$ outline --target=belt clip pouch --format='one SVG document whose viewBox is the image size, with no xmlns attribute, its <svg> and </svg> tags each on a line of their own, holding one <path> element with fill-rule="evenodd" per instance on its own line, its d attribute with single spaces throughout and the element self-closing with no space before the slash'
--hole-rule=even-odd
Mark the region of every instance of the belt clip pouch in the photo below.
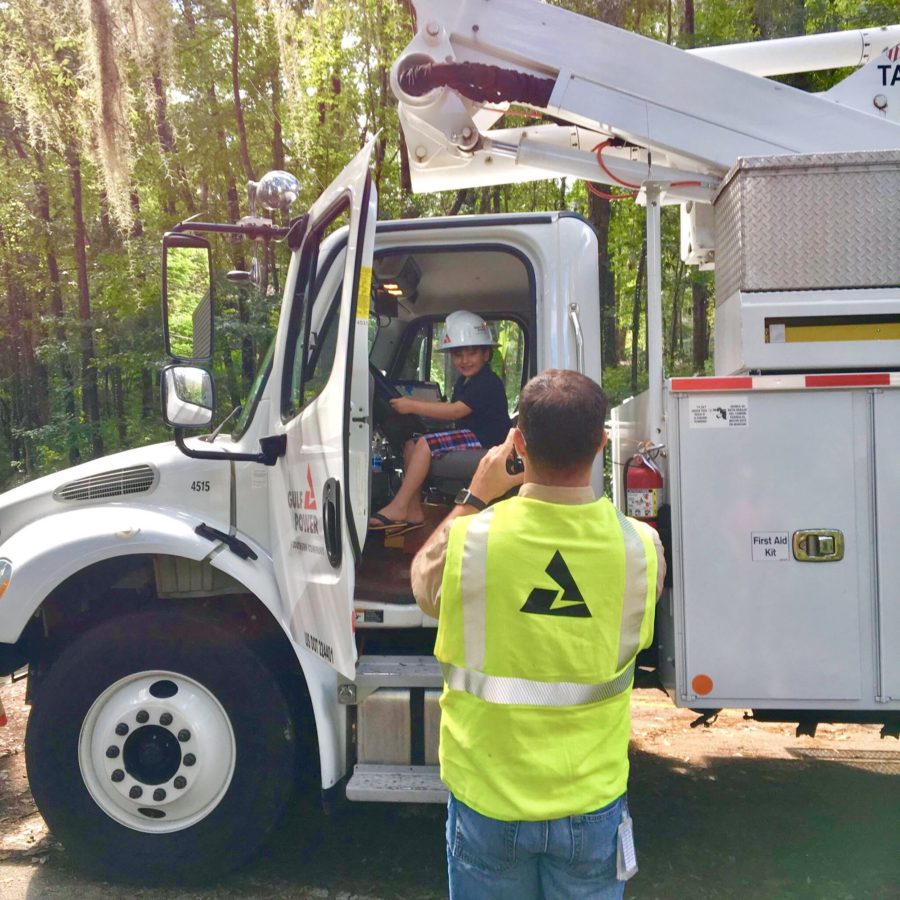
<svg viewBox="0 0 900 900">
<path fill-rule="evenodd" d="M 617 830 L 617 881 L 626 881 L 632 878 L 638 870 L 633 832 L 632 820 L 627 811 L 623 810 L 622 820 Z"/>
</svg>

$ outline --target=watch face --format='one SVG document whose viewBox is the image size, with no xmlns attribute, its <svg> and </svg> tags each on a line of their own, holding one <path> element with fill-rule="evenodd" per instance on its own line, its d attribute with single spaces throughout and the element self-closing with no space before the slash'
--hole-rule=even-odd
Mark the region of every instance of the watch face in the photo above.
<svg viewBox="0 0 900 900">
<path fill-rule="evenodd" d="M 486 504 L 474 495 L 467 489 L 461 489 L 455 497 L 454 503 L 457 505 L 469 505 L 480 511 L 486 508 Z"/>
</svg>

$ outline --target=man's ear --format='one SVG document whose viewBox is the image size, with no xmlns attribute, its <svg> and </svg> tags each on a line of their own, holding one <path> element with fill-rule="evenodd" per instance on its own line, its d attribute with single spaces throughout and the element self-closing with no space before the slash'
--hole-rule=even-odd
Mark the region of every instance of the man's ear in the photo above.
<svg viewBox="0 0 900 900">
<path fill-rule="evenodd" d="M 602 452 L 608 441 L 608 434 L 604 429 L 601 441 L 598 449 L 598 453 Z"/>
<path fill-rule="evenodd" d="M 516 451 L 520 457 L 524 457 L 526 454 L 526 445 L 524 436 L 519 428 L 515 428 L 513 435 L 513 442 Z"/>
</svg>

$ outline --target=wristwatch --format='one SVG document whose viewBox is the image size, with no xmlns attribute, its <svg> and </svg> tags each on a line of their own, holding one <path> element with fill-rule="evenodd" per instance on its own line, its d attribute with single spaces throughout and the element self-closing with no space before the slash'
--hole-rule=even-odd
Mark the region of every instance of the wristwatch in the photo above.
<svg viewBox="0 0 900 900">
<path fill-rule="evenodd" d="M 488 504 L 476 496 L 467 488 L 463 488 L 456 494 L 454 501 L 454 505 L 467 505 L 471 506 L 479 511 L 484 510 Z"/>
</svg>

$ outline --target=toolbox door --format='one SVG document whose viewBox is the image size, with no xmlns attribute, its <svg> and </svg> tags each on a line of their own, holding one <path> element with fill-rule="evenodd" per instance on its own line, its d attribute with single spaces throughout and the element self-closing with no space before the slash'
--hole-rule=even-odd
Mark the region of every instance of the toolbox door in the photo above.
<svg viewBox="0 0 900 900">
<path fill-rule="evenodd" d="M 880 674 L 880 686 L 878 700 L 885 702 L 889 700 L 900 701 L 900 654 L 896 650 L 900 644 L 900 558 L 897 545 L 897 537 L 900 533 L 900 467 L 896 461 L 900 444 L 900 390 L 888 390 L 874 394 L 875 446 L 876 530 Z"/>
<path fill-rule="evenodd" d="M 677 479 L 680 502 L 674 524 L 682 554 L 675 572 L 685 649 L 678 701 L 684 705 L 790 708 L 797 700 L 823 707 L 871 701 L 870 682 L 863 677 L 863 640 L 873 603 L 871 512 L 871 408 L 865 391 L 749 391 L 742 394 L 682 394 L 678 399 Z M 806 538 L 807 555 L 798 544 L 806 535 L 821 535 L 816 545 Z M 829 558 L 824 551 L 839 544 L 840 552 Z"/>
</svg>

